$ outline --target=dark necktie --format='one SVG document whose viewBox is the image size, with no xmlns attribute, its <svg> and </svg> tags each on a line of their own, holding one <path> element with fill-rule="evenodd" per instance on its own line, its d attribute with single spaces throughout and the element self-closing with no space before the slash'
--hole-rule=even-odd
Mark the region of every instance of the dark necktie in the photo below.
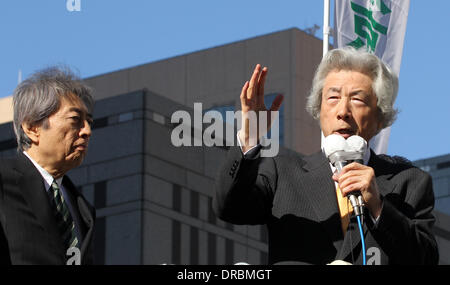
<svg viewBox="0 0 450 285">
<path fill-rule="evenodd" d="M 62 195 L 59 187 L 55 179 L 52 184 L 49 192 L 50 200 L 54 209 L 54 213 L 56 218 L 58 228 L 61 234 L 62 239 L 64 245 L 66 249 L 73 247 L 78 247 L 78 240 L 76 236 L 75 225 L 67 205 Z"/>
</svg>

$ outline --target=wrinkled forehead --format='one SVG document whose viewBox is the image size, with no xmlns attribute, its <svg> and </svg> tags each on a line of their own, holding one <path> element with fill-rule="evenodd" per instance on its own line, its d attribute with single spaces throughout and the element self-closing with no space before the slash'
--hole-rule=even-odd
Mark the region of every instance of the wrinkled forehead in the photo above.
<svg viewBox="0 0 450 285">
<path fill-rule="evenodd" d="M 333 88 L 344 86 L 352 88 L 356 88 L 369 89 L 366 91 L 372 91 L 373 80 L 368 74 L 355 70 L 342 69 L 340 70 L 335 69 L 329 72 L 325 78 L 323 84 L 322 88 L 331 87 L 335 87 Z"/>
</svg>

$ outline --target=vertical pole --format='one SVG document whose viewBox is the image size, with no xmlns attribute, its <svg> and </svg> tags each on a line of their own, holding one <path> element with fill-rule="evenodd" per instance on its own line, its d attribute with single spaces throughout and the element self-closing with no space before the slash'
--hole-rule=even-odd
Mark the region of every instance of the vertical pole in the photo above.
<svg viewBox="0 0 450 285">
<path fill-rule="evenodd" d="M 323 57 L 328 52 L 329 46 L 329 42 L 330 28 L 329 24 L 330 20 L 330 0 L 324 0 L 324 10 L 323 29 Z"/>
<path fill-rule="evenodd" d="M 325 56 L 328 51 L 329 47 L 329 40 L 330 28 L 329 24 L 330 20 L 330 0 L 324 0 L 324 9 L 323 28 L 323 57 Z M 323 144 L 325 137 L 323 133 L 323 131 L 321 131 L 321 146 L 323 146 Z"/>
<path fill-rule="evenodd" d="M 18 74 L 18 83 L 19 85 L 22 81 L 22 73 L 21 69 L 19 69 Z"/>
</svg>

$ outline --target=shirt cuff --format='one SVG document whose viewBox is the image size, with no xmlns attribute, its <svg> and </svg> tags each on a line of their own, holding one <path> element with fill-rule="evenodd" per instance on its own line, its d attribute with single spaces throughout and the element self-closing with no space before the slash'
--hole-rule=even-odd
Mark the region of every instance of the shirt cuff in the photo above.
<svg viewBox="0 0 450 285">
<path fill-rule="evenodd" d="M 237 133 L 237 141 L 242 153 L 243 153 L 245 159 L 250 159 L 250 160 L 259 158 L 260 156 L 260 154 L 261 144 L 259 143 L 251 148 L 245 152 L 244 152 L 242 148 L 242 144 L 239 137 L 239 130 Z M 263 139 L 262 137 L 261 140 Z"/>
<path fill-rule="evenodd" d="M 374 226 L 376 227 L 378 224 L 383 208 L 384 203 L 382 200 L 382 204 L 380 214 L 378 217 L 374 218 L 370 212 L 369 215 L 372 221 Z"/>
</svg>

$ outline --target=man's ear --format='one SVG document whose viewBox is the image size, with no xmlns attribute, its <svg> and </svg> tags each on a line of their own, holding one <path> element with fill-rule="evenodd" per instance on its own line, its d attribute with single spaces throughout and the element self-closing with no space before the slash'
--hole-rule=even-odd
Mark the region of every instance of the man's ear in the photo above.
<svg viewBox="0 0 450 285">
<path fill-rule="evenodd" d="M 22 123 L 22 125 L 21 126 L 24 132 L 33 143 L 38 145 L 39 143 L 41 128 L 40 126 L 33 125 L 33 126 L 27 123 Z"/>
</svg>

